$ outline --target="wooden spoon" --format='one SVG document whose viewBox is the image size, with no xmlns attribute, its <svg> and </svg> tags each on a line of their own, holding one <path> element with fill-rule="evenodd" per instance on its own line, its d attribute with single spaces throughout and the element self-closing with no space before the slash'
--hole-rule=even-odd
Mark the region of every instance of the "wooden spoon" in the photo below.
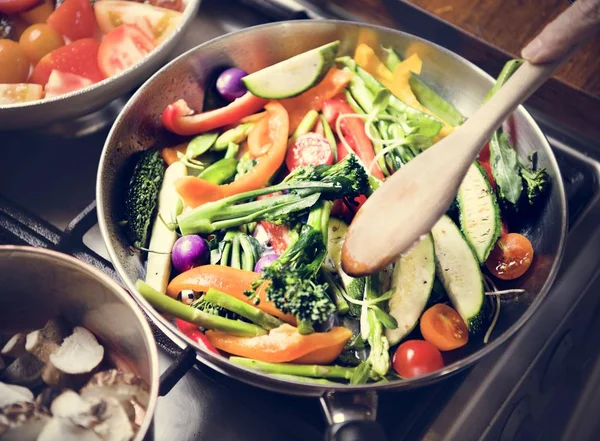
<svg viewBox="0 0 600 441">
<path fill-rule="evenodd" d="M 417 156 L 388 179 L 364 204 L 356 215 L 348 230 L 342 250 L 342 266 L 345 272 L 355 277 L 368 275 L 381 270 L 394 261 L 419 240 L 421 236 L 427 234 L 450 206 L 469 167 L 476 159 L 479 152 L 493 133 L 512 112 L 547 80 L 572 51 L 557 61 L 544 64 L 532 64 L 526 61 L 500 89 L 471 117 L 451 134 Z M 572 6 L 560 15 L 569 14 Z"/>
</svg>

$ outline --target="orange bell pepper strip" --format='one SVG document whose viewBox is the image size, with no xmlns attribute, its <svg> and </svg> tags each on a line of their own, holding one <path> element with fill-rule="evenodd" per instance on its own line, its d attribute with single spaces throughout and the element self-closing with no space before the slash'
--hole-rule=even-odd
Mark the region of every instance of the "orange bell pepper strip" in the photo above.
<svg viewBox="0 0 600 441">
<path fill-rule="evenodd" d="M 160 151 L 162 159 L 164 160 L 167 166 L 179 160 L 178 153 L 185 154 L 187 147 L 188 143 L 184 143 L 176 146 L 162 148 Z"/>
<path fill-rule="evenodd" d="M 262 109 L 268 101 L 262 98 L 257 97 L 249 92 L 224 107 L 209 111 L 196 114 L 188 105 L 186 101 L 181 99 L 172 104 L 168 105 L 163 112 L 161 120 L 163 125 L 167 130 L 180 135 L 194 135 L 234 123 L 245 117 L 255 113 Z"/>
<path fill-rule="evenodd" d="M 266 120 L 269 128 L 268 135 L 258 137 L 254 142 L 263 142 L 266 138 L 270 143 L 270 147 L 266 153 L 258 159 L 258 163 L 248 172 L 233 182 L 225 185 L 216 185 L 197 177 L 186 177 L 178 179 L 174 183 L 177 192 L 182 198 L 185 205 L 194 208 L 205 203 L 214 201 L 237 194 L 258 189 L 267 185 L 271 177 L 276 173 L 283 163 L 286 154 L 289 125 L 289 121 L 287 111 L 279 102 L 273 101 L 267 104 L 268 118 L 262 119 L 257 125 Z M 248 141 L 250 153 L 252 151 L 251 140 L 249 137 Z M 251 136 L 256 127 L 248 134 Z M 254 146 L 255 151 L 261 147 Z"/>
<path fill-rule="evenodd" d="M 331 68 L 321 82 L 314 87 L 296 97 L 280 100 L 280 102 L 288 112 L 289 116 L 289 134 L 293 133 L 308 111 L 313 110 L 321 110 L 322 103 L 323 101 L 334 97 L 341 93 L 349 82 L 353 74 L 352 72 L 343 71 L 336 68 Z"/>
<path fill-rule="evenodd" d="M 258 273 L 219 265 L 203 265 L 189 270 L 178 275 L 171 281 L 167 287 L 166 294 L 171 297 L 176 298 L 182 290 L 192 290 L 198 292 L 207 292 L 209 288 L 217 289 L 249 304 L 253 304 L 251 300 L 243 293 L 250 289 L 252 284 L 262 276 Z M 282 313 L 273 303 L 266 300 L 266 286 L 262 285 L 257 289 L 257 293 L 260 300 L 257 307 L 263 311 L 279 318 L 288 323 L 295 324 L 297 320 L 291 315 Z"/>
<path fill-rule="evenodd" d="M 278 363 L 289 362 L 304 364 L 328 364 L 334 361 L 342 351 L 345 344 L 352 335 L 351 331 L 344 327 L 334 327 L 330 331 L 321 333 L 318 332 L 306 335 L 300 334 L 295 327 L 285 324 L 270 331 L 269 334 L 256 337 L 240 337 L 218 331 L 207 330 L 205 335 L 214 347 L 233 355 L 241 356 L 261 361 Z"/>
</svg>

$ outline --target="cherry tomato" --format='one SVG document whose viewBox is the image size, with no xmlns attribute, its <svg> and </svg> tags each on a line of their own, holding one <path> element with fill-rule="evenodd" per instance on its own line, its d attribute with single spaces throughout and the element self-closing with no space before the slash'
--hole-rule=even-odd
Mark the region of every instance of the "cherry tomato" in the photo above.
<svg viewBox="0 0 600 441">
<path fill-rule="evenodd" d="M 403 343 L 397 348 L 393 358 L 393 366 L 395 371 L 403 378 L 410 378 L 423 375 L 441 369 L 444 365 L 443 359 L 439 350 L 429 342 L 422 340 L 410 340 Z"/>
<path fill-rule="evenodd" d="M 0 105 L 17 103 L 37 100 L 42 99 L 43 94 L 43 90 L 42 86 L 35 84 L 24 84 L 0 84 Z"/>
<path fill-rule="evenodd" d="M 338 142 L 337 148 L 338 154 L 338 162 L 340 162 L 350 153 L 343 143 L 342 142 Z"/>
<path fill-rule="evenodd" d="M 176 318 L 175 322 L 178 329 L 192 340 L 201 346 L 203 346 L 210 351 L 216 354 L 220 355 L 219 351 L 213 346 L 205 335 L 198 327 L 198 326 L 192 323 Z"/>
<path fill-rule="evenodd" d="M 98 63 L 101 71 L 108 77 L 119 74 L 140 61 L 155 48 L 154 44 L 137 26 L 131 25 L 122 25 L 110 32 L 104 39 L 100 45 L 98 56 Z"/>
<path fill-rule="evenodd" d="M 45 85 L 48 81 L 52 70 L 71 73 L 85 77 L 95 82 L 99 82 L 105 78 L 98 66 L 98 52 L 100 43 L 93 39 L 81 39 L 53 51 L 44 56 L 35 67 L 31 76 L 31 81 L 38 84 Z"/>
<path fill-rule="evenodd" d="M 0 0 L 0 13 L 8 14 L 9 15 L 19 13 L 23 11 L 27 10 L 35 6 L 40 0 Z"/>
<path fill-rule="evenodd" d="M 0 40 L 0 83 L 23 83 L 27 82 L 30 67 L 30 63 L 22 47 L 17 43 L 11 40 L 3 39 L 5 40 Z"/>
<path fill-rule="evenodd" d="M 287 150 L 286 159 L 286 165 L 290 172 L 296 168 L 311 165 L 315 166 L 324 164 L 331 165 L 333 161 L 333 156 L 330 144 L 323 136 L 310 132 L 297 138 L 291 147 Z"/>
<path fill-rule="evenodd" d="M 92 37 L 96 34 L 97 26 L 95 15 L 89 0 L 66 0 L 47 18 L 47 23 L 58 32 L 73 41 L 84 38 L 88 38 Z"/>
<path fill-rule="evenodd" d="M 46 21 L 50 15 L 54 12 L 54 5 L 52 0 L 44 0 L 42 4 L 26 11 L 22 12 L 20 16 L 24 21 L 30 24 L 46 23 Z"/>
<path fill-rule="evenodd" d="M 36 63 L 47 54 L 60 47 L 64 46 L 64 41 L 61 35 L 48 25 L 46 24 L 34 24 L 26 29 L 21 36 L 19 43 L 31 62 Z"/>
<path fill-rule="evenodd" d="M 468 341 L 469 331 L 464 321 L 457 311 L 445 304 L 436 304 L 425 311 L 421 317 L 420 322 L 420 329 L 424 339 L 433 345 L 441 351 L 450 351 L 466 345 Z"/>
<path fill-rule="evenodd" d="M 45 97 L 49 98 L 69 93 L 89 86 L 93 84 L 91 80 L 82 76 L 66 72 L 61 72 L 57 70 L 53 70 L 45 87 Z"/>
<path fill-rule="evenodd" d="M 527 271 L 531 264 L 533 259 L 534 253 L 531 242 L 523 235 L 516 233 L 509 233 L 500 238 L 491 252 L 486 262 L 487 269 L 496 277 L 503 280 L 512 280 L 521 276 Z"/>
</svg>

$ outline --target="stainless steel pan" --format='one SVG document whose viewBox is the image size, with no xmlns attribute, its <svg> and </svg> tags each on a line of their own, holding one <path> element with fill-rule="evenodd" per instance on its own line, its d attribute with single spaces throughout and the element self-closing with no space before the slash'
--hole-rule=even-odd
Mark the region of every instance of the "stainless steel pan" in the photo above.
<svg viewBox="0 0 600 441">
<path fill-rule="evenodd" d="M 236 65 L 248 71 L 253 71 L 336 39 L 342 40 L 342 51 L 352 53 L 358 39 L 376 40 L 383 45 L 392 46 L 404 54 L 408 50 L 419 52 L 424 64 L 423 77 L 438 93 L 450 100 L 464 115 L 470 115 L 477 109 L 494 80 L 473 64 L 438 46 L 408 34 L 380 27 L 336 21 L 294 21 L 256 27 L 224 36 L 199 46 L 180 56 L 156 74 L 138 90 L 117 119 L 108 137 L 102 154 L 97 183 L 97 199 L 100 229 L 115 267 L 135 298 L 157 324 L 177 340 L 183 341 L 196 349 L 202 362 L 220 372 L 258 386 L 284 393 L 322 397 L 332 428 L 329 436 L 343 439 L 370 425 L 375 418 L 376 391 L 391 389 L 402 390 L 429 384 L 445 378 L 471 365 L 499 346 L 518 330 L 535 311 L 552 284 L 559 265 L 565 240 L 567 216 L 564 189 L 557 163 L 544 136 L 529 114 L 520 107 L 513 116 L 518 151 L 524 157 L 532 150 L 540 150 L 540 165 L 548 169 L 553 182 L 550 196 L 539 217 L 528 224 L 525 233 L 531 238 L 536 254 L 531 270 L 514 284 L 528 292 L 517 300 L 503 306 L 499 321 L 488 344 L 484 345 L 480 340 L 471 342 L 445 369 L 418 378 L 371 385 L 333 387 L 284 381 L 231 364 L 226 358 L 217 356 L 197 346 L 150 306 L 135 289 L 134 280 L 144 277 L 144 264 L 139 255 L 131 252 L 125 237 L 117 224 L 120 219 L 128 159 L 136 152 L 145 149 L 175 144 L 180 141 L 161 128 L 160 116 L 166 105 L 182 97 L 196 109 L 201 109 L 204 92 L 203 85 L 213 69 L 222 65 Z M 375 432 L 370 438 L 377 439 Z"/>
<path fill-rule="evenodd" d="M 157 401 L 159 388 L 158 355 L 152 332 L 144 316 L 123 288 L 100 271 L 70 256 L 46 249 L 20 246 L 0 246 L 0 336 L 9 337 L 18 332 L 41 328 L 47 320 L 61 316 L 74 326 L 83 326 L 92 332 L 106 349 L 108 359 L 114 361 L 116 366 L 130 369 L 149 385 L 149 400 L 143 420 L 139 422 L 139 427 L 133 441 L 152 440 L 154 435 L 146 436 L 150 430 Z"/>
</svg>

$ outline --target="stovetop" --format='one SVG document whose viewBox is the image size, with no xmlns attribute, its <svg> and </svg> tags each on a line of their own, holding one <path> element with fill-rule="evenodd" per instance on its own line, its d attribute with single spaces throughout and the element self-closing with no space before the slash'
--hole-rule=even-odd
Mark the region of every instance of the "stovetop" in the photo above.
<svg viewBox="0 0 600 441">
<path fill-rule="evenodd" d="M 556 417 L 556 409 L 570 397 L 583 408 L 580 390 L 591 387 L 583 381 L 596 371 L 597 348 L 585 337 L 600 319 L 599 299 L 589 294 L 598 284 L 600 232 L 597 221 L 600 211 L 598 197 L 599 183 L 598 146 L 577 144 L 568 136 L 544 126 L 558 160 L 565 183 L 569 205 L 570 232 L 562 270 L 549 296 L 536 314 L 513 339 L 472 368 L 438 384 L 413 391 L 398 393 L 390 392 L 380 395 L 378 416 L 391 440 L 494 440 L 533 439 L 558 440 L 566 427 L 582 426 L 561 409 L 562 419 Z M 87 119 L 40 130 L 0 134 L 0 243 L 50 247 L 62 250 L 101 268 L 116 278 L 96 224 L 94 201 L 96 170 L 103 143 L 113 119 L 126 101 L 128 95 Z M 169 380 L 178 378 L 176 373 L 164 377 L 164 396 L 160 398 L 154 421 L 154 440 L 302 440 L 321 439 L 326 422 L 317 400 L 282 395 L 260 390 L 214 372 L 198 363 L 169 391 Z M 195 22 L 173 55 L 177 55 L 204 41 L 241 28 L 270 21 L 266 15 L 232 0 L 204 0 Z M 158 329 L 153 327 L 159 348 L 161 370 L 173 369 L 176 359 L 193 360 L 194 356 L 184 352 Z M 569 378 L 577 378 L 580 383 L 564 382 L 565 372 L 562 368 L 571 369 Z M 543 427 L 558 427 L 541 437 Z M 562 363 L 571 357 L 578 363 Z M 579 358 L 570 356 L 576 351 Z"/>
</svg>

